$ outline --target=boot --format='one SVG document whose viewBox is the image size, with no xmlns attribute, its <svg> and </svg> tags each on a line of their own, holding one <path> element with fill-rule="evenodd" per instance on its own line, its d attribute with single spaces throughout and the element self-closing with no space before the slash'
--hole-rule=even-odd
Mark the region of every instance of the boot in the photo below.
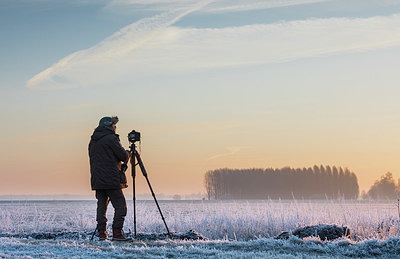
<svg viewBox="0 0 400 259">
<path fill-rule="evenodd" d="M 133 238 L 126 237 L 124 232 L 123 232 L 122 228 L 113 228 L 113 236 L 112 240 L 115 241 L 131 241 L 132 239 Z"/>
<path fill-rule="evenodd" d="M 98 236 L 99 240 L 107 240 L 107 235 L 106 230 L 98 230 Z"/>
</svg>

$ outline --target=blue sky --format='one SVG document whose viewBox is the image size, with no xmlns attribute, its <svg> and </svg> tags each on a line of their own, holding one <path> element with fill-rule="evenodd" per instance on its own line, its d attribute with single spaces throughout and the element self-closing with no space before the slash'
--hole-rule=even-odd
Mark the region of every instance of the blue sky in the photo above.
<svg viewBox="0 0 400 259">
<path fill-rule="evenodd" d="M 0 172 L 5 175 L 1 194 L 89 193 L 87 145 L 91 132 L 102 116 L 117 115 L 121 118 L 118 129 L 123 143 L 127 148 L 126 134 L 132 129 L 141 130 L 143 137 L 143 154 L 158 190 L 167 193 L 194 193 L 204 191 L 202 177 L 205 171 L 223 167 L 245 168 L 252 167 L 307 167 L 319 164 L 347 167 L 358 175 L 361 188 L 365 190 L 381 175 L 389 171 L 400 178 L 400 167 L 397 163 L 399 152 L 399 82 L 397 69 L 400 64 L 400 1 L 280 0 L 217 0 L 211 1 L 155 0 L 143 1 L 135 0 L 89 1 L 18 0 L 0 2 L 0 27 L 2 34 L 0 45 L 0 66 L 1 120 L 8 122 L 2 127 Z M 27 183 L 16 189 L 8 186 L 21 179 L 26 179 L 40 188 L 33 188 Z M 139 183 L 139 192 L 147 189 Z M 64 182 L 56 188 L 55 182 Z"/>
</svg>

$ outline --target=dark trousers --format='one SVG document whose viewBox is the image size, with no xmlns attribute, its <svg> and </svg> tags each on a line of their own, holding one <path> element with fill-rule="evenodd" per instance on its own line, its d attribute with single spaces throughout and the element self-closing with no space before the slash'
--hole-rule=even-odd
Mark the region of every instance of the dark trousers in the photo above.
<svg viewBox="0 0 400 259">
<path fill-rule="evenodd" d="M 113 223 L 112 227 L 118 229 L 122 229 L 127 211 L 126 201 L 123 193 L 121 189 L 114 190 L 96 190 L 97 206 L 97 218 L 96 216 L 97 223 L 97 230 L 105 230 L 107 223 L 106 213 L 109 201 L 111 201 L 112 205 L 114 208 L 114 216 Z"/>
</svg>

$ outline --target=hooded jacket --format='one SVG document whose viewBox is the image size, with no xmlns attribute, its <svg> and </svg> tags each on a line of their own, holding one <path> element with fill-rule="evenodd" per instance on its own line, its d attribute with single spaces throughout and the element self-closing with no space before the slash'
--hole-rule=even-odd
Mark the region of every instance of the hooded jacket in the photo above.
<svg viewBox="0 0 400 259">
<path fill-rule="evenodd" d="M 114 129 L 104 126 L 99 126 L 93 132 L 89 145 L 90 168 L 91 176 L 91 186 L 92 190 L 107 189 L 121 189 L 119 170 L 119 161 L 128 161 L 128 155 L 126 151 L 122 146 L 120 142 L 119 135 L 115 134 Z"/>
</svg>

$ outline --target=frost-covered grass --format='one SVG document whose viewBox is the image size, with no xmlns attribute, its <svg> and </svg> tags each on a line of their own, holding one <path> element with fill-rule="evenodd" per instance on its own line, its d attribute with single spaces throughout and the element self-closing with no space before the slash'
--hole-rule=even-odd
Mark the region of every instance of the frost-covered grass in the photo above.
<svg viewBox="0 0 400 259">
<path fill-rule="evenodd" d="M 268 201 L 160 201 L 160 205 L 170 230 L 176 232 L 185 232 L 192 229 L 212 240 L 230 240 L 245 241 L 273 237 L 284 231 L 289 231 L 299 227 L 318 224 L 335 224 L 341 226 L 347 226 L 351 229 L 353 240 L 362 241 L 373 239 L 386 240 L 392 237 L 399 237 L 400 222 L 396 202 L 324 201 Z M 96 224 L 95 219 L 96 201 L 14 201 L 12 202 L 0 202 L 0 233 L 23 233 L 69 231 L 82 231 L 89 232 L 93 230 Z M 165 231 L 161 218 L 155 205 L 154 201 L 137 201 L 137 232 L 160 233 Z M 132 201 L 128 201 L 128 213 L 124 229 L 133 229 L 133 218 Z M 112 222 L 113 210 L 110 203 L 108 212 L 109 226 Z"/>
<path fill-rule="evenodd" d="M 193 229 L 209 239 L 204 241 L 184 241 L 170 240 L 148 241 L 135 241 L 128 243 L 122 243 L 107 241 L 90 240 L 90 234 L 94 229 L 96 224 L 95 219 L 96 201 L 15 201 L 11 202 L 0 202 L 0 258 L 183 258 L 299 258 L 317 258 L 370 257 L 391 258 L 400 257 L 399 217 L 396 202 L 304 201 L 159 201 L 170 231 L 183 232 Z M 315 237 L 300 239 L 294 236 L 288 240 L 278 240 L 271 238 L 285 231 L 289 231 L 299 227 L 316 224 L 332 224 L 348 226 L 352 231 L 352 239 L 343 238 L 335 241 L 323 242 Z M 153 201 L 137 201 L 137 232 L 160 233 L 165 232 L 161 218 Z M 125 226 L 126 230 L 133 227 L 133 218 L 132 201 L 128 201 L 128 213 Z M 67 234 L 55 239 L 36 239 L 45 232 L 57 233 L 62 232 Z M 109 225 L 111 225 L 113 210 L 110 204 L 108 213 Z"/>
<path fill-rule="evenodd" d="M 0 258 L 204 258 L 208 257 L 215 258 L 342 258 L 346 257 L 359 258 L 396 258 L 400 256 L 400 238 L 392 238 L 382 241 L 373 239 L 360 242 L 355 242 L 347 239 L 330 242 L 322 242 L 316 239 L 302 240 L 294 237 L 288 240 L 262 239 L 246 241 L 231 241 L 221 240 L 199 241 L 160 241 L 123 243 L 107 241 L 71 240 L 42 240 L 14 238 L 0 238 Z"/>
</svg>

